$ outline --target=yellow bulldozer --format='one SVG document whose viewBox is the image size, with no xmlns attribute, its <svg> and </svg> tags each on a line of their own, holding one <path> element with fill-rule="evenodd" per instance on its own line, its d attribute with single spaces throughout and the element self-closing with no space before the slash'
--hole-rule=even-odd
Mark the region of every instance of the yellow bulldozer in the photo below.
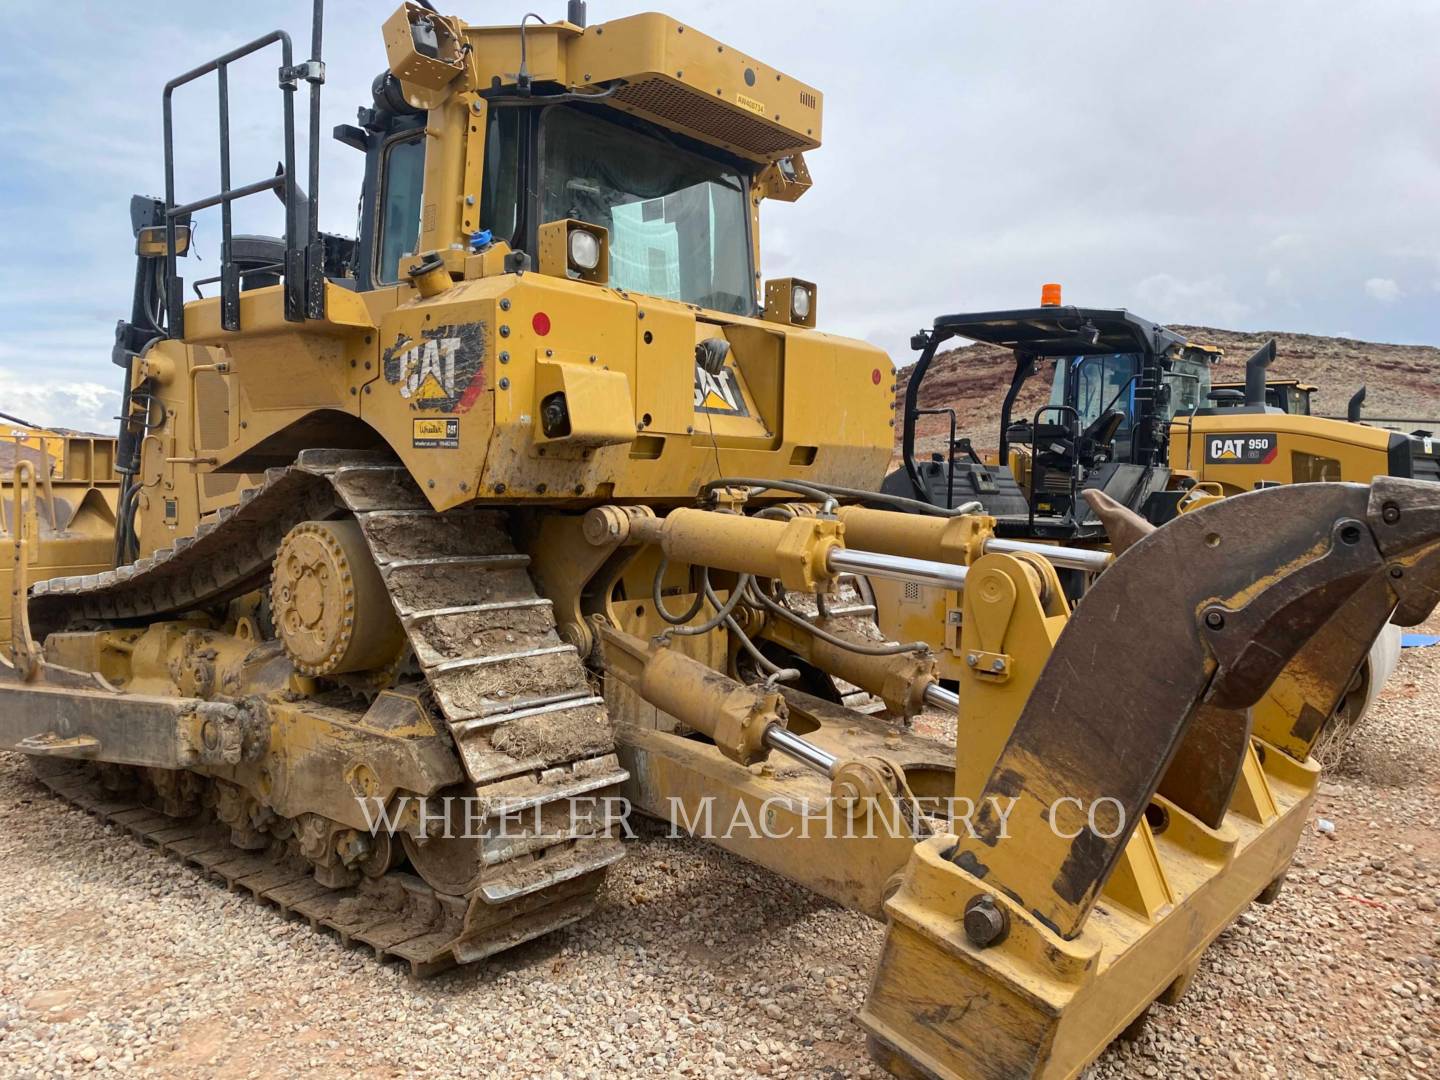
<svg viewBox="0 0 1440 1080">
<path fill-rule="evenodd" d="M 879 1063 L 901 1077 L 1072 1077 L 1154 1002 L 1183 994 L 1208 944 L 1254 900 L 1274 897 L 1309 813 L 1318 770 L 1308 755 L 1307 718 L 1328 715 L 1386 619 L 1422 620 L 1440 591 L 1440 487 L 1398 479 L 1266 489 L 1188 512 L 1115 556 L 1001 537 L 991 516 L 877 493 L 892 450 L 894 365 L 879 348 L 817 331 L 815 284 L 759 277 L 760 206 L 802 196 L 821 131 L 820 91 L 673 18 L 644 14 L 589 26 L 578 2 L 562 21 L 479 28 L 409 1 L 383 24 L 388 65 L 342 142 L 366 156 L 358 238 L 318 230 L 321 7 L 316 0 L 308 59 L 278 30 L 182 75 L 165 88 L 165 196 L 131 204 L 138 249 L 133 311 L 115 340 L 127 377 L 115 567 L 30 584 L 0 680 L 0 747 L 25 753 L 51 790 L 174 855 L 422 974 L 486 958 L 584 917 L 618 858 L 626 807 L 669 821 L 888 925 L 886 942 L 860 1019 Z M 944 587 L 960 599 L 943 632 L 968 663 L 947 692 L 930 647 L 858 633 L 833 616 L 836 591 L 852 578 Z M 227 74 L 258 56 L 278 61 L 284 168 L 257 180 L 230 174 Z M 177 193 L 171 97 L 212 76 L 220 97 L 220 191 Z M 180 272 L 198 212 L 220 213 L 220 273 L 192 300 Z M 285 204 L 282 237 L 234 234 L 231 204 L 273 190 Z M 1285 673 L 1296 688 L 1283 732 L 1256 733 L 1250 707 Z M 955 746 L 923 737 L 904 722 L 926 707 L 957 714 Z M 302 93 L 310 106 L 307 184 L 296 173 L 295 116 Z M 835 679 L 864 689 L 888 706 L 878 717 L 838 701 Z M 1097 576 L 1079 606 L 1067 600 L 1058 572 L 1079 565 Z"/>
</svg>

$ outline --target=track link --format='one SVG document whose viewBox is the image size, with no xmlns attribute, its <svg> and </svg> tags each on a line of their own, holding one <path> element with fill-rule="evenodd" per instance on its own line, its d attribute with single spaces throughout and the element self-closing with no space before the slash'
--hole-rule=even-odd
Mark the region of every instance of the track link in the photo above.
<svg viewBox="0 0 1440 1080">
<path fill-rule="evenodd" d="M 594 693 L 576 649 L 558 639 L 550 602 L 536 595 L 526 557 L 514 547 L 504 511 L 466 507 L 438 514 L 395 459 L 365 452 L 305 451 L 290 468 L 268 470 L 263 484 L 172 547 L 113 572 L 41 582 L 32 592 L 32 622 L 37 636 L 74 626 L 165 617 L 222 601 L 263 585 L 283 536 L 300 521 L 352 514 L 359 524 L 471 784 L 467 790 L 446 792 L 480 799 L 492 818 L 525 812 L 543 825 L 538 833 L 483 838 L 463 895 L 438 890 L 413 875 L 393 872 L 350 889 L 329 890 L 283 849 L 268 857 L 228 846 L 221 824 L 183 826 L 139 804 L 122 805 L 86 784 L 87 767 L 70 762 L 43 780 L 58 793 L 168 851 L 225 877 L 231 884 L 406 961 L 417 976 L 483 958 L 581 918 L 590 910 L 606 868 L 622 855 L 620 843 L 604 828 L 566 813 L 560 828 L 552 827 L 565 799 L 613 795 L 627 775 L 618 764 L 603 699 Z"/>
</svg>

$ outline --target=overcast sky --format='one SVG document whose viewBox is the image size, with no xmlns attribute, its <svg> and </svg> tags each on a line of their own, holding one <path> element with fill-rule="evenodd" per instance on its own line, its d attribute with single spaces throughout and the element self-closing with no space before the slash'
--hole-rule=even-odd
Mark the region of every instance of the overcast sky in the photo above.
<svg viewBox="0 0 1440 1080">
<path fill-rule="evenodd" d="M 1440 343 L 1440 63 L 1440 5 L 1433 2 L 999 2 L 811 2 L 672 0 L 669 13 L 823 90 L 825 146 L 807 156 L 816 186 L 798 204 L 766 204 L 762 225 L 766 276 L 793 274 L 819 282 L 821 326 L 876 342 L 905 364 L 910 333 L 940 313 L 1031 305 L 1044 281 L 1062 281 L 1068 303 L 1129 307 L 1158 321 L 1308 332 L 1394 342 Z M 306 0 L 253 0 L 245 4 L 151 0 L 66 1 L 62 23 L 17 0 L 0 0 L 11 16 L 0 64 L 0 236 L 0 411 L 71 426 L 112 429 L 121 375 L 108 361 L 115 320 L 128 312 L 133 269 L 128 196 L 163 191 L 160 90 L 170 76 L 277 26 L 308 43 Z M 324 130 L 352 119 L 385 59 L 378 27 L 394 6 L 387 0 L 330 0 Z M 269 174 L 280 152 L 273 58 L 233 77 L 236 184 Z M 202 84 L 179 100 L 181 199 L 218 188 L 213 84 Z M 322 228 L 353 235 L 361 156 L 327 139 L 322 166 Z M 561 18 L 563 0 L 466 0 L 436 5 L 472 23 L 510 23 L 526 10 Z M 279 201 L 248 199 L 237 231 L 280 232 Z M 218 219 L 201 217 L 197 244 L 206 262 L 188 267 L 187 278 L 214 275 Z M 663 5 L 591 0 L 592 23 Z"/>
</svg>

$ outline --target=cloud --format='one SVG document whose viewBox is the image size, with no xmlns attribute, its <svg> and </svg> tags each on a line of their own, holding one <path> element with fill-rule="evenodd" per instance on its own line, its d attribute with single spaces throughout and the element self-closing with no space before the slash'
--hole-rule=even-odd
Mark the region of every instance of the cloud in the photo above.
<svg viewBox="0 0 1440 1080">
<path fill-rule="evenodd" d="M 1373 277 L 1366 280 L 1364 284 L 1364 292 L 1371 298 L 1385 304 L 1393 304 L 1402 297 L 1403 293 L 1398 283 L 1393 279 L 1377 277 Z"/>
<path fill-rule="evenodd" d="M 94 382 L 48 382 L 37 372 L 27 376 L 0 367 L 0 410 L 17 419 L 42 426 L 57 426 L 108 434 L 117 430 L 121 399 L 119 389 Z"/>
<path fill-rule="evenodd" d="M 1195 322 L 1230 328 L 1242 322 L 1253 308 L 1237 298 L 1225 277 L 1219 275 L 1197 280 L 1184 280 L 1167 273 L 1159 273 L 1142 280 L 1133 289 L 1146 306 L 1143 315 L 1166 322 Z"/>
</svg>

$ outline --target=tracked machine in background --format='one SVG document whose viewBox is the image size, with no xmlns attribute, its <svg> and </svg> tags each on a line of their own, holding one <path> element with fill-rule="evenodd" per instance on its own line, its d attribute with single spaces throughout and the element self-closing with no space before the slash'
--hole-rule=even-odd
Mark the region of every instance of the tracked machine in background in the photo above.
<svg viewBox="0 0 1440 1080">
<path fill-rule="evenodd" d="M 622 848 L 603 799 L 619 795 L 796 881 L 888 923 L 886 945 L 861 1017 L 877 1059 L 898 1075 L 1072 1076 L 1156 999 L 1181 994 L 1208 943 L 1253 900 L 1278 889 L 1307 815 L 1317 774 L 1302 731 L 1309 712 L 1327 714 L 1385 619 L 1420 620 L 1440 589 L 1440 506 L 1431 487 L 1399 481 L 1267 490 L 1188 513 L 1105 564 L 1082 606 L 1071 608 L 1056 569 L 1096 553 L 1058 545 L 1039 552 L 997 534 L 995 518 L 874 495 L 891 454 L 893 366 L 877 348 L 815 331 L 815 286 L 792 278 L 758 285 L 759 206 L 809 187 L 802 154 L 820 142 L 819 92 L 670 18 L 648 14 L 587 27 L 579 4 L 563 22 L 480 29 L 408 2 L 384 24 L 389 62 L 358 122 L 335 133 L 367 156 L 357 239 L 318 232 L 319 3 L 308 61 L 278 31 L 189 73 L 166 88 L 166 196 L 133 206 L 139 253 L 133 316 L 116 335 L 127 383 L 118 567 L 36 583 L 0 686 L 0 745 L 27 753 L 53 790 L 175 855 L 422 972 L 481 959 L 583 917 Z M 174 186 L 171 93 L 214 74 L 224 117 L 228 70 L 260 50 L 278 56 L 287 134 L 302 85 L 310 87 L 309 198 L 301 196 L 290 137 L 279 177 L 236 183 L 222 123 L 220 193 L 182 202 Z M 961 604 L 942 632 L 969 664 L 949 693 L 928 646 L 861 638 L 835 616 L 835 590 L 856 577 L 953 589 Z M 222 255 L 215 295 L 187 302 L 179 268 L 194 214 L 219 206 Z M 1255 738 L 1249 708 L 1284 669 L 1304 668 L 1290 740 Z M 273 188 L 285 201 L 284 237 L 234 235 L 230 203 Z M 961 735 L 955 747 L 917 736 L 902 722 L 924 707 L 955 710 Z M 880 696 L 890 717 L 862 715 L 838 701 L 836 678 Z"/>
<path fill-rule="evenodd" d="M 114 436 L 52 428 L 0 413 L 0 584 L 0 649 L 8 650 L 12 639 L 12 620 L 18 611 L 23 617 L 24 599 L 30 585 L 57 575 L 108 570 L 114 565 L 113 551 L 120 478 L 116 471 L 116 440 Z"/>
</svg>

